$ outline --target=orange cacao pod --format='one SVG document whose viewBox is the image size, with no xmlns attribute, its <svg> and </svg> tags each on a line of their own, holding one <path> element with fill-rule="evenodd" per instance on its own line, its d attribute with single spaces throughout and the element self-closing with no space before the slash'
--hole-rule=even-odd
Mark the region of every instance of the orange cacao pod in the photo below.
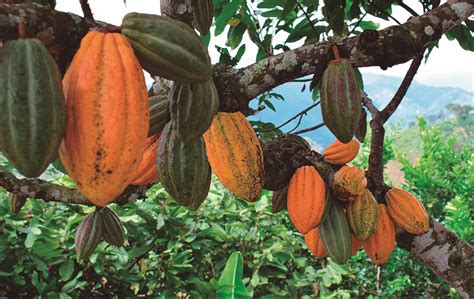
<svg viewBox="0 0 474 299">
<path fill-rule="evenodd" d="M 334 195 L 341 200 L 353 200 L 363 193 L 367 186 L 367 179 L 365 178 L 365 174 L 363 170 L 355 166 L 344 166 L 336 172 L 333 178 L 333 182 L 332 183 L 334 191 Z"/>
<path fill-rule="evenodd" d="M 318 257 L 326 257 L 327 255 L 322 242 L 320 238 L 319 232 L 317 228 L 314 228 L 304 235 L 304 239 L 307 247 L 312 253 L 314 255 Z"/>
<path fill-rule="evenodd" d="M 343 143 L 338 140 L 336 140 L 330 145 L 325 149 L 323 156 L 324 160 L 331 164 L 336 165 L 342 165 L 347 163 L 353 160 L 357 155 L 359 151 L 360 146 L 358 142 L 354 139 L 347 143 Z"/>
<path fill-rule="evenodd" d="M 210 164 L 213 171 L 221 183 L 228 189 L 243 199 L 250 201 L 254 201 L 259 198 L 263 187 L 263 152 L 259 141 L 252 127 L 243 114 L 239 112 L 231 113 L 219 112 L 214 118 L 211 126 L 204 136 L 208 158 Z"/>
<path fill-rule="evenodd" d="M 378 220 L 379 214 L 379 208 L 377 202 L 374 197 L 370 191 L 366 189 L 356 200 L 350 202 L 347 210 L 347 214 L 350 226 L 354 235 L 361 240 L 367 240 L 374 232 L 376 228 Z"/>
<path fill-rule="evenodd" d="M 67 109 L 67 121 L 65 135 L 59 151 L 62 162 L 69 175 L 75 182 L 79 191 L 92 202 L 100 207 L 115 200 L 132 181 L 134 172 L 141 162 L 145 146 L 149 124 L 148 100 L 143 71 L 129 43 L 120 33 L 100 33 L 91 31 L 83 39 L 80 47 L 66 73 L 63 80 Z"/>
<path fill-rule="evenodd" d="M 387 204 L 387 208 L 390 215 L 396 224 L 404 230 L 413 234 L 422 234 L 428 232 L 429 228 L 429 217 L 422 203 L 412 194 L 404 190 L 396 188 L 392 188 L 386 193 L 385 197 Z"/>
<path fill-rule="evenodd" d="M 389 259 L 395 247 L 395 227 L 393 222 L 388 213 L 385 205 L 379 203 L 379 218 L 376 229 L 374 233 L 364 244 L 364 248 L 367 254 L 371 260 L 374 264 L 379 265 L 386 263 Z"/>
<path fill-rule="evenodd" d="M 131 184 L 136 185 L 144 185 L 149 184 L 155 182 L 159 179 L 157 168 L 157 148 L 158 144 L 159 134 L 148 138 L 147 140 L 146 149 L 143 155 L 141 163 L 135 172 Z"/>
<path fill-rule="evenodd" d="M 354 256 L 362 247 L 364 242 L 360 240 L 353 235 L 351 236 L 352 240 L 352 247 L 351 256 Z"/>
<path fill-rule="evenodd" d="M 299 232 L 304 234 L 317 227 L 320 223 L 323 217 L 325 208 L 325 183 L 319 174 L 313 166 L 305 166 L 298 168 L 291 178 L 288 189 L 287 202 L 288 213 L 291 221 Z"/>
</svg>

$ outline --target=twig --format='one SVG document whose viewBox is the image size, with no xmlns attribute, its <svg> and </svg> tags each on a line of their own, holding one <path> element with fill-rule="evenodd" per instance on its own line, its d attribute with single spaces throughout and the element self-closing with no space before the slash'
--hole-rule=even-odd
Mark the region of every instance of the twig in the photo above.
<svg viewBox="0 0 474 299">
<path fill-rule="evenodd" d="M 320 128 L 326 125 L 323 123 L 321 123 L 312 127 L 307 128 L 299 131 L 293 132 L 293 134 L 300 134 L 315 130 Z"/>
<path fill-rule="evenodd" d="M 349 33 L 348 36 L 350 36 L 360 24 L 365 17 L 368 13 L 366 11 L 364 14 L 358 21 Z"/>
<path fill-rule="evenodd" d="M 377 296 L 381 295 L 380 294 L 381 280 L 381 267 L 379 264 L 377 267 Z"/>
<path fill-rule="evenodd" d="M 287 134 L 289 134 L 296 130 L 300 125 L 302 121 L 303 115 L 300 115 L 300 116 L 296 125 L 294 128 L 287 132 Z"/>
<path fill-rule="evenodd" d="M 80 4 L 85 18 L 90 20 L 94 20 L 93 16 L 92 11 L 88 2 L 88 0 L 80 0 Z"/>
<path fill-rule="evenodd" d="M 397 91 L 392 99 L 387 105 L 381 112 L 381 120 L 385 123 L 396 110 L 406 94 L 410 86 L 417 71 L 421 64 L 423 57 L 423 52 L 417 56 L 413 59 L 411 64 L 402 82 Z"/>
<path fill-rule="evenodd" d="M 403 0 L 397 0 L 396 3 L 403 8 L 408 12 L 414 16 L 419 16 L 419 14 L 410 7 L 403 2 Z"/>
<path fill-rule="evenodd" d="M 366 95 L 363 98 L 363 103 L 367 108 L 372 115 L 372 119 L 370 123 L 372 134 L 368 169 L 367 173 L 367 177 L 374 182 L 371 186 L 377 186 L 383 183 L 383 148 L 384 142 L 385 132 L 382 121 L 380 112 L 374 105 L 372 100 Z M 381 200 L 382 196 L 383 190 L 371 190 L 377 200 Z"/>
<path fill-rule="evenodd" d="M 316 40 L 319 40 L 318 35 L 318 34 L 310 17 L 306 12 L 302 6 L 299 2 L 300 1 L 296 1 L 296 3 L 299 8 L 303 13 L 310 24 L 312 30 L 315 35 Z"/>
<path fill-rule="evenodd" d="M 401 22 L 400 22 L 395 18 L 384 10 L 379 7 L 379 6 L 372 2 L 369 5 L 373 6 L 377 11 L 386 16 L 394 21 L 399 25 L 401 25 Z"/>
<path fill-rule="evenodd" d="M 268 132 L 279 129 L 289 123 L 295 119 L 299 116 L 301 116 L 305 114 L 313 108 L 319 105 L 320 101 L 318 101 L 310 106 L 304 110 L 300 112 L 282 124 L 274 128 L 263 130 L 254 130 L 257 132 Z"/>
<path fill-rule="evenodd" d="M 295 79 L 290 82 L 310 82 L 313 80 L 310 78 L 306 79 Z"/>
</svg>

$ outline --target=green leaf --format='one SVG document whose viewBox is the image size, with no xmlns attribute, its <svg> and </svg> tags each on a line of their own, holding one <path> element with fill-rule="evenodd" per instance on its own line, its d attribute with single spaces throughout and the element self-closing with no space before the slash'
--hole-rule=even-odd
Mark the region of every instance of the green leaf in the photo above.
<svg viewBox="0 0 474 299">
<path fill-rule="evenodd" d="M 221 34 L 224 30 L 226 26 L 229 21 L 235 14 L 240 6 L 242 2 L 242 0 L 234 0 L 226 5 L 219 16 L 216 17 L 216 21 L 215 36 L 217 36 Z"/>
<path fill-rule="evenodd" d="M 61 277 L 62 281 L 68 281 L 71 277 L 74 271 L 74 261 L 72 260 L 67 260 L 67 261 L 63 263 L 59 269 L 59 273 Z"/>
<path fill-rule="evenodd" d="M 217 298 L 250 298 L 249 294 L 242 281 L 243 265 L 243 258 L 240 252 L 237 251 L 231 254 L 227 261 L 225 268 L 219 279 L 216 294 Z"/>
</svg>

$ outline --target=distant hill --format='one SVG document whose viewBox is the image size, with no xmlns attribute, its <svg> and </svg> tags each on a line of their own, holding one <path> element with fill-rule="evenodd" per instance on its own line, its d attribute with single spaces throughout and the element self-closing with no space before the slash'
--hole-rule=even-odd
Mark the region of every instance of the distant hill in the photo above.
<svg viewBox="0 0 474 299">
<path fill-rule="evenodd" d="M 407 94 L 399 108 L 390 121 L 393 123 L 397 122 L 403 127 L 414 121 L 417 116 L 429 117 L 427 116 L 439 114 L 442 110 L 446 116 L 447 112 L 444 107 L 450 103 L 468 105 L 473 105 L 474 93 L 459 88 L 445 87 L 436 87 L 425 85 L 415 81 L 411 86 Z M 258 115 L 251 117 L 252 120 L 258 120 L 268 122 L 272 122 L 276 125 L 283 123 L 287 120 L 313 103 L 312 101 L 311 94 L 307 88 L 302 92 L 303 83 L 297 82 L 290 82 L 276 88 L 274 92 L 281 94 L 286 101 L 272 100 L 277 112 L 275 112 L 268 108 L 260 112 Z M 403 78 L 367 73 L 364 76 L 365 90 L 378 107 L 383 107 L 393 96 Z M 320 145 L 324 147 L 333 141 L 334 137 L 327 128 L 322 128 L 302 135 L 310 138 Z M 319 107 L 312 110 L 304 117 L 298 129 L 314 126 L 322 121 L 322 118 Z M 289 131 L 298 123 L 295 121 L 284 127 L 282 131 Z M 252 103 L 254 108 L 255 103 Z"/>
</svg>

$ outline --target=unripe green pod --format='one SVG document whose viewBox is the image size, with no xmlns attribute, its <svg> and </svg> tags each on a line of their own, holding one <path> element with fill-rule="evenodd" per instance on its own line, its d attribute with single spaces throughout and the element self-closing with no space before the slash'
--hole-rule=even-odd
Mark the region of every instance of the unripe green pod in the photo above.
<svg viewBox="0 0 474 299">
<path fill-rule="evenodd" d="M 106 242 L 112 245 L 117 246 L 121 246 L 124 244 L 125 236 L 125 231 L 122 223 L 120 219 L 116 213 L 112 210 L 107 207 L 103 207 L 99 212 L 101 216 L 103 223 L 103 237 Z"/>
<path fill-rule="evenodd" d="M 78 258 L 86 259 L 90 256 L 95 249 L 99 243 L 102 237 L 103 229 L 103 220 L 101 219 L 101 215 L 97 210 L 87 216 L 79 225 L 77 228 L 75 238 L 75 247 Z"/>
</svg>

